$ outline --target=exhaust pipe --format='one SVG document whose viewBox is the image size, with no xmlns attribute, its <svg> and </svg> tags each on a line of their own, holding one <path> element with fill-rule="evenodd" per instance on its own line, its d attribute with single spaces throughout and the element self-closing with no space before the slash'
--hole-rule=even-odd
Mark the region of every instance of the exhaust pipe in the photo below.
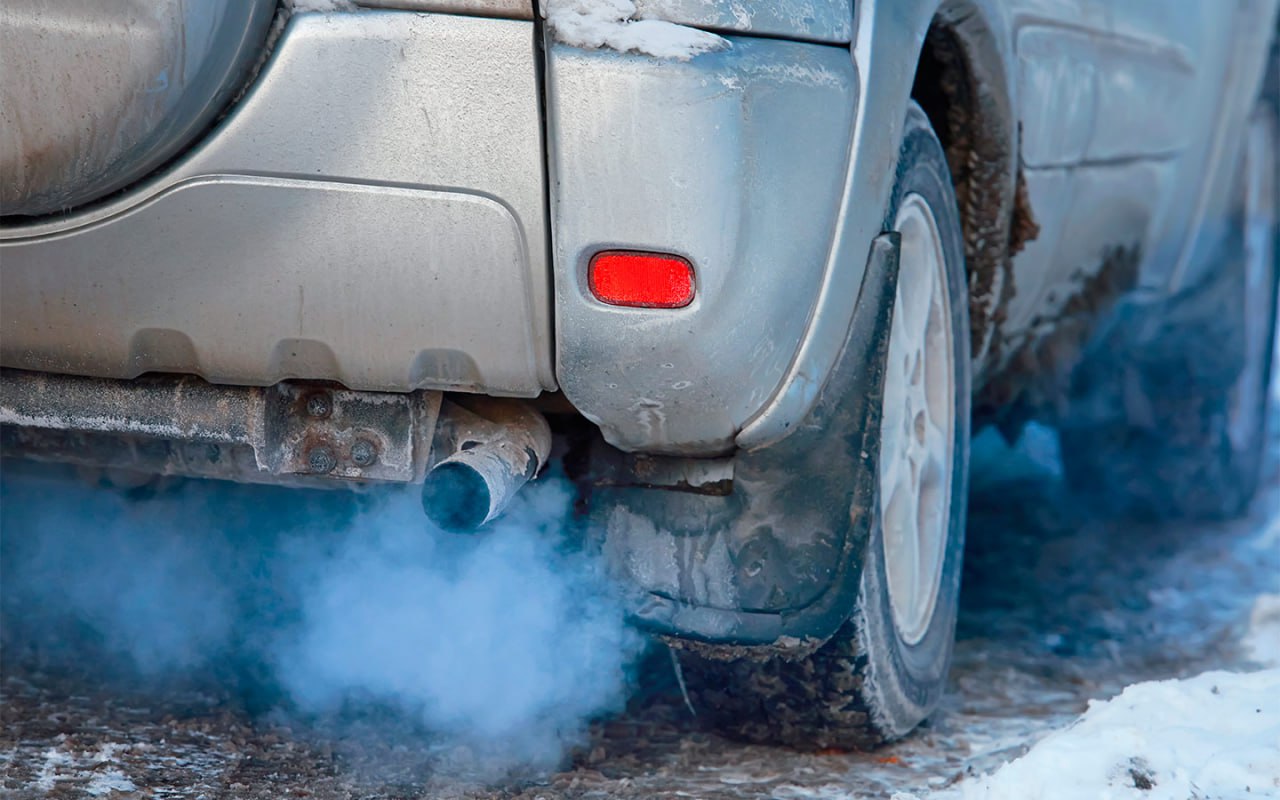
<svg viewBox="0 0 1280 800">
<path fill-rule="evenodd" d="M 428 517 L 441 528 L 455 532 L 472 532 L 496 518 L 507 506 L 521 487 L 536 475 L 547 460 L 551 447 L 551 431 L 544 416 L 522 401 L 474 396 L 458 400 L 456 396 L 442 402 L 433 453 L 445 455 L 426 474 L 422 492 L 423 508 Z"/>
</svg>

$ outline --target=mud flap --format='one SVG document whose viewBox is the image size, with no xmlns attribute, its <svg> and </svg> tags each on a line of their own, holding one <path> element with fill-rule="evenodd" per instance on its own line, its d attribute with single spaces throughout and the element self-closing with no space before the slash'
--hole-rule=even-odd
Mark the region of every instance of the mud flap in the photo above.
<svg viewBox="0 0 1280 800">
<path fill-rule="evenodd" d="M 881 396 L 898 272 L 899 236 L 887 232 L 873 240 L 856 310 L 837 368 L 826 379 L 808 416 L 780 441 L 768 447 L 736 454 L 732 492 L 722 496 L 640 487 L 596 487 L 589 503 L 599 525 L 593 526 L 612 569 L 635 591 L 634 619 L 650 631 L 714 643 L 812 649 L 832 635 L 847 618 L 857 595 L 861 564 L 875 508 Z"/>
</svg>

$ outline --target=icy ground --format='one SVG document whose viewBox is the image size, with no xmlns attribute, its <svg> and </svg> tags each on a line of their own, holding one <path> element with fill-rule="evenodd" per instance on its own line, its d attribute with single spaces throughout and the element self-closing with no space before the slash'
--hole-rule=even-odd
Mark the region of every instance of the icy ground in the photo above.
<svg viewBox="0 0 1280 800">
<path fill-rule="evenodd" d="M 1040 798 L 1063 800 L 1092 800 L 1105 797 L 1140 797 L 1149 800 L 1180 800 L 1188 798 L 1280 797 L 1280 668 L 1247 673 L 1212 671 L 1189 679 L 1145 682 L 1128 687 L 1115 699 L 1094 702 L 1079 721 L 1044 738 L 1026 755 L 1002 767 L 994 775 L 966 780 L 953 791 L 940 791 L 931 797 L 983 798 L 987 800 L 1033 800 Z"/>
<path fill-rule="evenodd" d="M 221 666 L 139 685 L 104 682 L 95 661 L 54 665 L 6 627 L 0 674 L 0 795 L 18 800 L 47 797 L 368 798 L 745 798 L 1034 800 L 1038 798 L 1280 798 L 1280 588 L 1280 458 L 1273 458 L 1265 490 L 1249 519 L 1229 524 L 1144 527 L 1105 521 L 1065 493 L 1053 465 L 1050 436 L 1032 435 L 1014 452 L 987 436 L 978 444 L 961 612 L 951 690 L 940 712 L 910 739 L 877 752 L 807 754 L 729 742 L 703 729 L 683 706 L 663 654 L 654 654 L 626 712 L 593 724 L 586 742 L 570 752 L 561 772 L 471 779 L 474 756 L 464 745 L 442 745 L 389 712 L 340 729 L 301 725 L 276 715 L 244 687 L 245 675 Z M 252 510 L 261 489 L 237 488 L 231 514 Z M 45 481 L 30 490 L 55 493 L 70 490 Z"/>
</svg>

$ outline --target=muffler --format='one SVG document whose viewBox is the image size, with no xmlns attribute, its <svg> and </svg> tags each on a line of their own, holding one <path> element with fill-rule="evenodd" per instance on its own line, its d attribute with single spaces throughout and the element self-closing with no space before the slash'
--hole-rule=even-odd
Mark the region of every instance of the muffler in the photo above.
<svg viewBox="0 0 1280 800">
<path fill-rule="evenodd" d="M 428 517 L 442 529 L 457 532 L 472 532 L 496 518 L 508 505 L 521 487 L 536 475 L 548 459 L 552 440 L 549 425 L 541 413 L 522 401 L 478 396 L 460 397 L 454 394 L 442 402 L 433 449 L 434 464 L 426 475 L 422 492 L 423 508 Z"/>
</svg>

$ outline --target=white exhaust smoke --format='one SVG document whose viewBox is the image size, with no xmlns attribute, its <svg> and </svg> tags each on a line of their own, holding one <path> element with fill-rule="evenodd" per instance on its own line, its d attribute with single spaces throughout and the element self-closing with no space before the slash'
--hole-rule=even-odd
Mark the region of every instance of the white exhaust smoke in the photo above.
<svg viewBox="0 0 1280 800">
<path fill-rule="evenodd" d="M 144 678 L 201 672 L 225 674 L 227 662 L 250 662 L 268 677 L 286 714 L 334 717 L 361 703 L 394 708 L 431 732 L 433 747 L 442 740 L 474 750 L 491 768 L 552 767 L 581 737 L 590 718 L 623 707 L 629 690 L 628 671 L 643 647 L 642 637 L 625 625 L 622 606 L 596 561 L 573 548 L 568 482 L 547 479 L 527 487 L 508 514 L 483 536 L 459 537 L 429 527 L 415 491 L 390 491 L 373 495 L 304 492 L 193 481 L 153 498 L 137 502 L 77 482 L 7 470 L 0 494 L 0 535 L 6 662 L 34 647 L 48 661 L 83 659 L 88 645 L 121 656 Z"/>
</svg>

